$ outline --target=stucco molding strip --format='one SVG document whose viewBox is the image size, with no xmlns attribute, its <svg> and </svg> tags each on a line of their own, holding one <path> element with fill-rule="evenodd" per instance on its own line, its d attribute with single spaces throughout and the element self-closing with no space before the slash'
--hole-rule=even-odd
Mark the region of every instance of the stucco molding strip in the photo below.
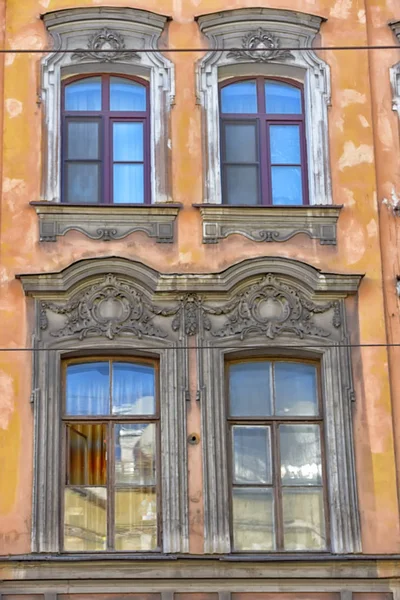
<svg viewBox="0 0 400 600">
<path fill-rule="evenodd" d="M 145 232 L 149 237 L 156 238 L 157 243 L 172 243 L 174 239 L 174 223 L 181 207 L 180 204 L 122 205 L 98 205 L 92 206 L 42 202 L 31 202 L 39 217 L 39 238 L 41 242 L 55 242 L 59 236 L 63 236 L 69 231 L 74 230 L 82 233 L 92 239 L 106 241 L 119 240 L 137 231 Z"/>
<path fill-rule="evenodd" d="M 391 81 L 393 98 L 393 102 L 392 106 L 394 111 L 397 111 L 400 118 L 400 61 L 390 69 L 390 77 Z M 389 24 L 391 28 L 399 43 L 400 43 L 400 21 L 393 22 Z"/>
<path fill-rule="evenodd" d="M 218 243 L 222 239 L 234 234 L 242 235 L 253 241 L 260 242 L 284 242 L 298 234 L 303 233 L 313 239 L 318 239 L 321 245 L 337 245 L 336 225 L 343 205 L 327 206 L 298 206 L 294 207 L 278 206 L 233 206 L 210 204 L 194 204 L 200 211 L 203 227 L 203 243 L 208 244 Z"/>
</svg>

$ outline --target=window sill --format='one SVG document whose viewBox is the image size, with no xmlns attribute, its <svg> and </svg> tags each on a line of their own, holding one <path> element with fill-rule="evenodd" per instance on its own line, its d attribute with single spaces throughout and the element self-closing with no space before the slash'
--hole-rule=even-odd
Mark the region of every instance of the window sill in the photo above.
<svg viewBox="0 0 400 600">
<path fill-rule="evenodd" d="M 213 244 L 233 234 L 242 235 L 253 241 L 260 242 L 284 242 L 298 234 L 303 233 L 307 235 L 312 239 L 318 239 L 321 245 L 336 245 L 336 226 L 342 205 L 272 206 L 233 206 L 217 204 L 194 204 L 193 206 L 199 209 L 202 217 L 203 227 L 203 244 Z"/>
<path fill-rule="evenodd" d="M 134 205 L 130 204 L 112 205 L 92 205 L 53 203 L 45 201 L 46 202 L 31 202 L 30 205 L 34 207 L 39 217 L 39 237 L 41 242 L 55 242 L 59 236 L 63 236 L 69 231 L 74 230 L 82 233 L 91 239 L 104 241 L 119 240 L 137 231 L 145 232 L 149 237 L 156 238 L 157 243 L 172 243 L 174 239 L 174 223 L 182 204 L 170 203 L 162 203 L 147 205 Z"/>
</svg>

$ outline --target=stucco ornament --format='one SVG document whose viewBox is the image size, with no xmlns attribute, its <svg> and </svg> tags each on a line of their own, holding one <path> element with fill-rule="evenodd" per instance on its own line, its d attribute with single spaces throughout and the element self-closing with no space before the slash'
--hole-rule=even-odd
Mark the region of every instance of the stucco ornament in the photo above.
<svg viewBox="0 0 400 600">
<path fill-rule="evenodd" d="M 89 38 L 86 50 L 79 48 L 72 56 L 72 60 L 85 60 L 89 58 L 103 62 L 109 62 L 135 59 L 140 60 L 138 53 L 133 51 L 124 51 L 126 47 L 124 37 L 116 31 L 106 28 L 95 33 Z"/>
<path fill-rule="evenodd" d="M 248 33 L 242 39 L 242 49 L 232 51 L 227 54 L 228 58 L 235 58 L 239 60 L 251 60 L 257 62 L 268 62 L 280 59 L 294 58 L 291 52 L 280 48 L 280 41 L 278 37 L 261 27 L 256 30 Z"/>
<path fill-rule="evenodd" d="M 41 329 L 45 330 L 48 326 L 46 310 L 66 317 L 66 324 L 61 328 L 50 333 L 54 337 L 77 337 L 81 340 L 92 334 L 103 336 L 109 339 L 113 339 L 120 334 L 127 333 L 139 338 L 145 336 L 165 338 L 167 334 L 159 327 L 154 324 L 153 320 L 156 315 L 169 316 L 169 311 L 156 307 L 146 300 L 140 292 L 130 285 L 119 280 L 115 276 L 108 274 L 103 283 L 94 285 L 87 291 L 63 305 L 47 302 L 41 302 Z"/>
<path fill-rule="evenodd" d="M 267 274 L 259 283 L 255 284 L 221 308 L 213 308 L 203 307 L 204 314 L 223 315 L 228 318 L 223 325 L 216 329 L 212 329 L 208 318 L 204 325 L 204 329 L 210 329 L 213 336 L 223 338 L 231 336 L 239 336 L 242 340 L 250 334 L 260 334 L 270 339 L 275 339 L 279 334 L 290 333 L 302 338 L 306 335 L 312 335 L 320 337 L 329 337 L 332 332 L 317 325 L 312 318 L 317 314 L 325 313 L 333 309 L 332 325 L 336 328 L 341 327 L 340 307 L 337 301 L 326 303 L 322 305 L 316 304 L 294 289 L 271 274 Z"/>
</svg>

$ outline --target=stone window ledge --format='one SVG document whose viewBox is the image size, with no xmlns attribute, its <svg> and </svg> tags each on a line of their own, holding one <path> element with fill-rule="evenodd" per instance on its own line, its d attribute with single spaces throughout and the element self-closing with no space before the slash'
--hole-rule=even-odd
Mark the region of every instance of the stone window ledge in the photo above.
<svg viewBox="0 0 400 600">
<path fill-rule="evenodd" d="M 92 239 L 106 241 L 119 240 L 137 231 L 145 232 L 149 237 L 156 238 L 157 243 L 172 243 L 174 239 L 174 223 L 182 204 L 174 203 L 162 203 L 147 205 L 128 204 L 114 205 L 90 205 L 54 203 L 46 201 L 44 202 L 31 202 L 30 205 L 34 207 L 39 217 L 39 237 L 41 242 L 53 242 L 71 230 L 79 231 Z"/>
<path fill-rule="evenodd" d="M 215 204 L 194 204 L 193 206 L 200 210 L 203 224 L 203 243 L 216 243 L 232 234 L 242 235 L 251 240 L 259 242 L 284 242 L 298 234 L 303 233 L 307 235 L 312 239 L 318 239 L 321 245 L 336 245 L 336 226 L 342 205 L 275 206 L 239 206 Z"/>
</svg>

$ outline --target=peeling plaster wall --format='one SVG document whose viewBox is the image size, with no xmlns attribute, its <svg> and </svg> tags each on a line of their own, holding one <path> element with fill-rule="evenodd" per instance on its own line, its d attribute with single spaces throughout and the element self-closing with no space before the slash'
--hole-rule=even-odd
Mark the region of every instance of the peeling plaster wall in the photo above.
<svg viewBox="0 0 400 600">
<path fill-rule="evenodd" d="M 400 192 L 398 115 L 391 110 L 389 68 L 400 60 L 400 49 L 380 52 L 326 50 L 319 53 L 332 69 L 332 106 L 329 110 L 330 149 L 334 204 L 345 204 L 338 223 L 338 245 L 325 247 L 301 234 L 285 243 L 259 244 L 234 235 L 216 245 L 202 245 L 200 213 L 191 204 L 202 202 L 201 113 L 196 101 L 194 64 L 203 53 L 169 54 L 176 68 L 176 102 L 171 115 L 173 201 L 182 203 L 175 244 L 161 245 L 139 232 L 119 242 L 93 241 L 74 231 L 52 243 L 39 243 L 37 215 L 28 202 L 39 199 L 41 186 L 42 110 L 38 99 L 40 54 L 6 54 L 3 87 L 3 54 L 0 58 L 0 122 L 4 117 L 1 164 L 2 174 L 0 237 L 0 347 L 10 351 L 0 353 L 0 554 L 30 552 L 30 531 L 33 432 L 30 390 L 31 353 L 11 350 L 29 347 L 31 326 L 26 300 L 19 282 L 14 278 L 17 273 L 56 271 L 81 258 L 116 255 L 142 261 L 161 272 L 205 272 L 221 270 L 245 258 L 272 255 L 296 258 L 323 270 L 348 273 L 366 273 L 349 326 L 355 344 L 382 344 L 400 341 L 400 307 L 395 291 L 395 276 L 400 273 L 398 250 L 400 220 L 380 203 L 395 188 Z M 5 16 L 5 44 L 8 49 L 26 48 L 45 49 L 49 44 L 40 16 L 43 12 L 80 6 L 131 6 L 171 16 L 164 42 L 171 48 L 207 47 L 193 17 L 221 10 L 257 6 L 310 12 L 329 19 L 320 32 L 323 46 L 382 44 L 393 44 L 393 36 L 387 22 L 400 19 L 399 0 L 216 0 L 78 0 L 0 0 L 0 8 Z M 400 457 L 400 378 L 396 375 L 400 357 L 400 348 L 366 347 L 352 351 L 356 391 L 355 443 L 364 553 L 400 553 L 399 513 L 395 453 Z M 197 504 L 190 509 L 196 511 L 202 489 L 192 476 L 190 494 Z M 200 553 L 199 530 L 194 528 L 191 548 Z M 199 412 L 191 412 L 191 427 L 199 427 Z M 200 460 L 193 461 L 199 470 Z"/>
</svg>

